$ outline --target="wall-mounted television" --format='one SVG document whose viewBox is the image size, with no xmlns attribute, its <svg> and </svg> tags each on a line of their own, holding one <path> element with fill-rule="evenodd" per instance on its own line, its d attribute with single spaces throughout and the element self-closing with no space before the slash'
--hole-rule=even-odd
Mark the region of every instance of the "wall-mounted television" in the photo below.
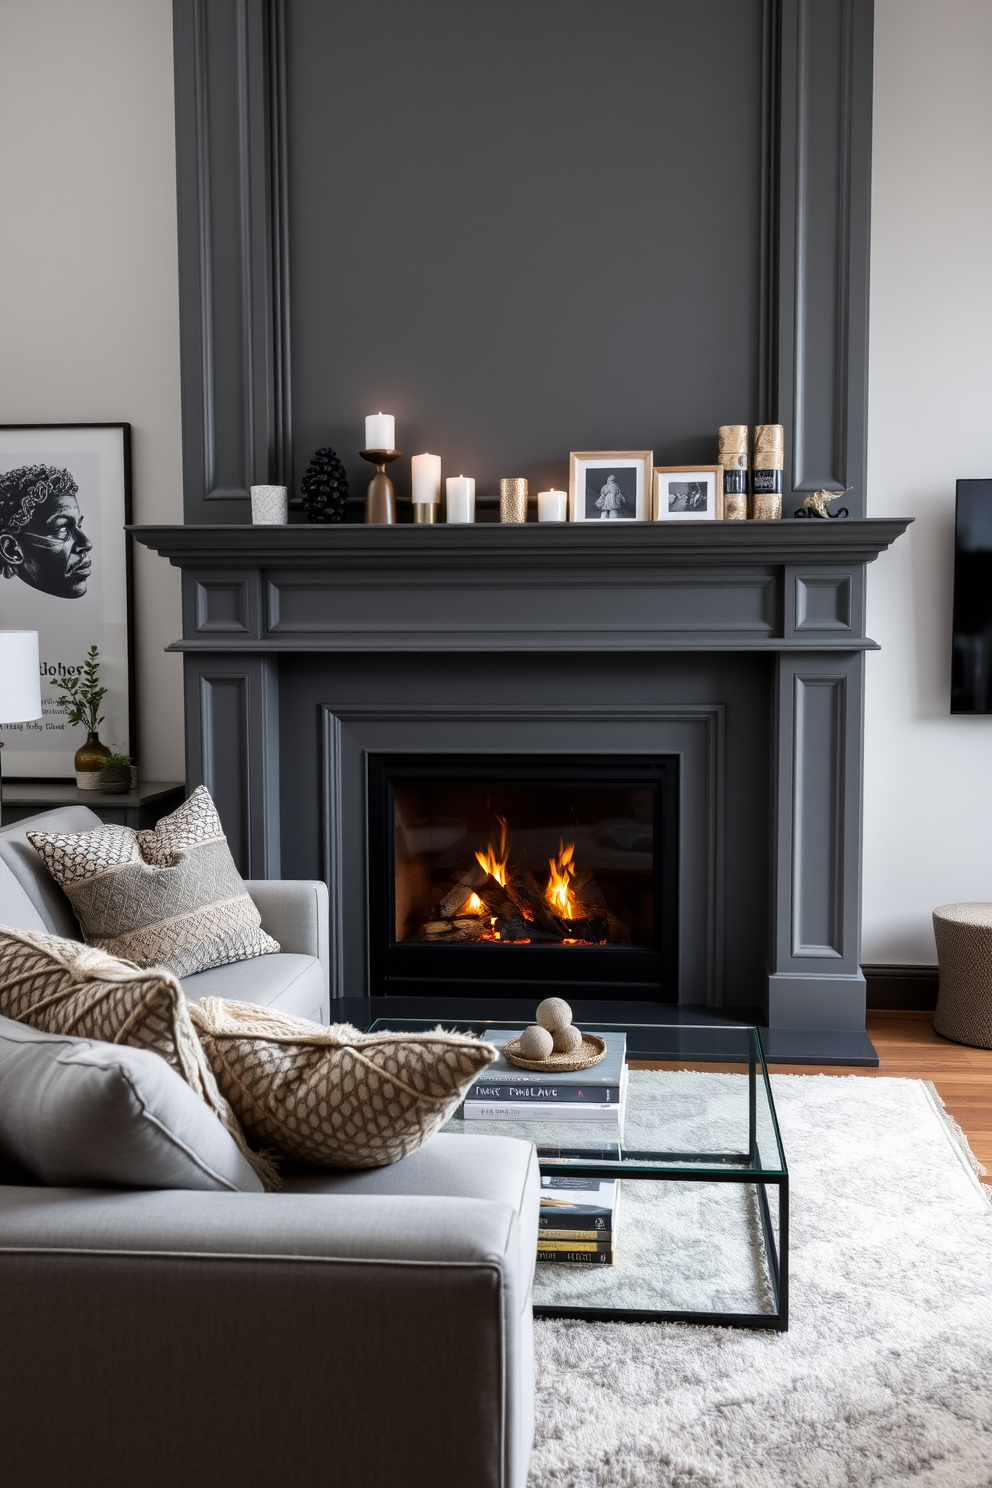
<svg viewBox="0 0 992 1488">
<path fill-rule="evenodd" d="M 992 479 L 970 479 L 957 481 L 953 613 L 953 639 L 951 705 L 951 714 L 992 714 Z"/>
</svg>

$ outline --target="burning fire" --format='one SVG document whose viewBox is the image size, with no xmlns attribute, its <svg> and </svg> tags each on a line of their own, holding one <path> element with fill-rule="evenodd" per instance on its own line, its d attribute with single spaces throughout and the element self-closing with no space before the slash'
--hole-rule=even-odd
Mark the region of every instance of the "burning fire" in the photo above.
<svg viewBox="0 0 992 1488">
<path fill-rule="evenodd" d="M 473 892 L 469 898 L 462 912 L 464 914 L 481 914 L 484 910 L 483 901 Z"/>
<path fill-rule="evenodd" d="M 508 862 L 508 854 L 507 841 L 508 831 L 506 818 L 496 815 L 500 825 L 499 857 L 496 854 L 496 850 L 490 841 L 485 853 L 476 851 L 475 856 L 480 866 L 495 879 L 498 884 L 505 887 Z"/>
<path fill-rule="evenodd" d="M 559 853 L 556 857 L 548 859 L 550 872 L 544 896 L 548 902 L 563 919 L 572 920 L 578 918 L 576 905 L 570 889 L 570 880 L 575 871 L 574 859 L 575 843 L 566 844 L 560 839 Z"/>
</svg>

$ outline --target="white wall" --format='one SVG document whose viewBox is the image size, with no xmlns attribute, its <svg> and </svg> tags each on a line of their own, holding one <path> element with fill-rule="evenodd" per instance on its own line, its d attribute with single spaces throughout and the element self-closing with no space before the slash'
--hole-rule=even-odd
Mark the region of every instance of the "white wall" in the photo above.
<svg viewBox="0 0 992 1488">
<path fill-rule="evenodd" d="M 1 0 L 0 16 L 0 422 L 127 421 L 133 425 L 135 521 L 182 521 L 174 123 L 171 0 Z M 138 760 L 145 780 L 184 778 L 181 659 L 162 650 L 181 633 L 178 571 L 143 548 L 136 549 L 136 610 L 139 694 Z"/>
<path fill-rule="evenodd" d="M 869 442 L 869 513 L 915 517 L 908 534 L 869 569 L 869 633 L 883 649 L 867 659 L 864 962 L 935 963 L 930 911 L 943 902 L 992 899 L 992 717 L 949 717 L 950 631 L 954 497 L 956 478 L 992 477 L 992 0 L 876 0 Z"/>
</svg>

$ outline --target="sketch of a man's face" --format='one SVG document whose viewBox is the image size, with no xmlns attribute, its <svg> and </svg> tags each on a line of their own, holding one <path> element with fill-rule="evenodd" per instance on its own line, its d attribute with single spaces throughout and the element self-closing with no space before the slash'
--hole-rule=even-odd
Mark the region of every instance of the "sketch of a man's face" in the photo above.
<svg viewBox="0 0 992 1488">
<path fill-rule="evenodd" d="M 76 484 L 67 471 L 42 466 L 26 467 L 0 476 L 0 563 L 6 576 L 17 577 L 39 591 L 67 600 L 84 595 L 90 575 L 92 543 L 83 531 Z"/>
</svg>

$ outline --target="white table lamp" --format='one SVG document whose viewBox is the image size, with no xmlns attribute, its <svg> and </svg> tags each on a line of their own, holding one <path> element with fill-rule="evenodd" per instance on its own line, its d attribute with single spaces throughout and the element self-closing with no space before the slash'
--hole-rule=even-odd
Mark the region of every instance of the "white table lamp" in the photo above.
<svg viewBox="0 0 992 1488">
<path fill-rule="evenodd" d="M 38 720 L 42 715 L 40 680 L 39 640 L 37 631 L 0 631 L 0 725 Z M 2 809 L 2 775 L 0 775 L 0 809 Z"/>
</svg>

